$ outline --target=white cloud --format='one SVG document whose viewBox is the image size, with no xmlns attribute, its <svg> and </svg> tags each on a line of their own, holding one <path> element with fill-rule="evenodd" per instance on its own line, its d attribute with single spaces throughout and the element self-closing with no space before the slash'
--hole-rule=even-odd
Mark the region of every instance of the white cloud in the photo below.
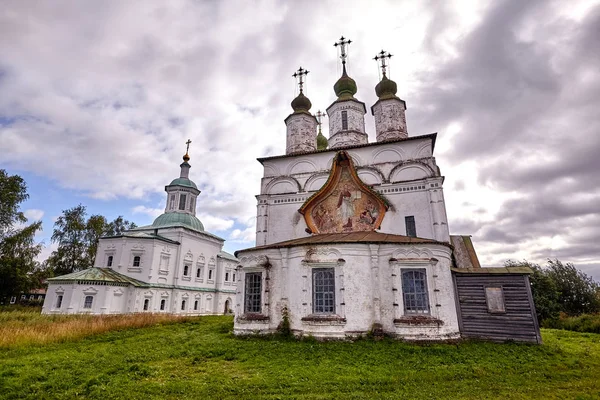
<svg viewBox="0 0 600 400">
<path fill-rule="evenodd" d="M 23 212 L 25 216 L 28 220 L 32 222 L 41 220 L 44 215 L 44 211 L 39 209 L 28 209 Z"/>
<path fill-rule="evenodd" d="M 155 218 L 162 214 L 165 210 L 162 208 L 151 208 L 143 205 L 139 205 L 134 207 L 133 206 L 132 212 L 135 214 L 145 214 Z"/>
<path fill-rule="evenodd" d="M 200 214 L 196 216 L 201 220 L 201 221 L 207 231 L 212 232 L 221 232 L 226 231 L 233 227 L 234 221 L 230 219 L 220 218 L 212 215 L 204 214 Z"/>
</svg>

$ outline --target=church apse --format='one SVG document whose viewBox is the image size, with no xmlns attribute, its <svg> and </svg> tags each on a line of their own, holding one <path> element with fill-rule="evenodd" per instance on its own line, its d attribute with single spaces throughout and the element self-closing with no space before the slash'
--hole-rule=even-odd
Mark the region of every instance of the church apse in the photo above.
<svg viewBox="0 0 600 400">
<path fill-rule="evenodd" d="M 388 208 L 386 203 L 368 186 L 361 181 L 347 152 L 341 151 L 335 155 L 329 178 L 323 187 L 314 195 L 306 201 L 299 211 L 304 217 L 308 227 L 313 234 L 324 233 L 344 233 L 362 231 L 371 231 L 378 229 Z"/>
</svg>

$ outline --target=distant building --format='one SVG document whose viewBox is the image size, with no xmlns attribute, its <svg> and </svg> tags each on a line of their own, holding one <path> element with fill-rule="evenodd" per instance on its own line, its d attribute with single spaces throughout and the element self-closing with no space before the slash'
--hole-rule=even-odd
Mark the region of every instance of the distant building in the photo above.
<svg viewBox="0 0 600 400">
<path fill-rule="evenodd" d="M 481 268 L 469 236 L 450 236 L 443 189 L 444 178 L 433 155 L 437 134 L 409 137 L 405 118 L 406 102 L 396 96 L 398 85 L 387 77 L 385 62 L 390 56 L 382 51 L 377 58 L 383 60 L 383 77 L 374 89 L 379 99 L 371 108 L 375 123 L 376 143 L 368 143 L 364 117 L 367 111 L 365 104 L 356 98 L 357 84 L 346 71 L 346 42 L 343 37 L 337 45 L 341 47 L 342 75 L 334 86 L 336 98 L 326 111 L 329 121 L 329 141 L 322 135 L 320 120 L 310 113 L 311 103 L 303 92 L 303 78 L 307 72 L 301 68 L 295 75 L 299 77 L 299 94 L 291 103 L 293 111 L 285 120 L 287 131 L 286 154 L 258 159 L 264 169 L 260 193 L 257 197 L 257 230 L 255 247 L 235 252 L 241 263 L 236 301 L 235 334 L 275 332 L 286 317 L 294 334 L 325 338 L 343 338 L 373 332 L 410 340 L 438 340 L 474 337 L 502 340 L 510 339 L 539 342 L 539 334 L 526 269 Z"/>
<path fill-rule="evenodd" d="M 196 215 L 196 200 L 200 192 L 194 182 L 189 179 L 190 159 L 186 152 L 179 177 L 166 186 L 167 202 L 165 212 L 154 220 L 153 224 L 130 230 L 121 235 L 100 238 L 94 266 L 88 269 L 49 279 L 47 293 L 42 312 L 46 314 L 71 314 L 75 313 L 112 314 L 143 312 L 160 312 L 185 315 L 222 314 L 232 312 L 235 289 L 237 258 L 221 250 L 225 240 L 206 231 Z"/>
<path fill-rule="evenodd" d="M 45 300 L 46 294 L 46 289 L 33 289 L 29 291 L 22 293 L 18 296 L 12 296 L 10 299 L 9 304 L 28 304 L 37 303 L 41 304 Z"/>
</svg>

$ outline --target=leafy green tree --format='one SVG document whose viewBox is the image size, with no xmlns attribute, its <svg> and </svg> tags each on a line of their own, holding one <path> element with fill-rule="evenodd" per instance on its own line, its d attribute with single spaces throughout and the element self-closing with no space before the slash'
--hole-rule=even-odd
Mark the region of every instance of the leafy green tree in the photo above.
<svg viewBox="0 0 600 400">
<path fill-rule="evenodd" d="M 18 175 L 8 175 L 5 170 L 0 170 L 0 303 L 6 303 L 8 299 L 32 288 L 35 282 L 29 277 L 37 265 L 35 259 L 41 251 L 41 245 L 35 243 L 34 238 L 37 231 L 41 229 L 41 220 L 20 228 L 20 224 L 26 223 L 27 219 L 20 210 L 20 204 L 28 198 L 25 181 Z"/>
<path fill-rule="evenodd" d="M 529 277 L 534 303 L 539 324 L 544 320 L 558 318 L 560 311 L 562 310 L 560 302 L 560 293 L 556 284 L 552 278 L 547 275 L 547 272 L 538 265 L 527 261 L 516 262 L 509 259 L 504 265 L 508 267 L 514 267 L 523 266 L 531 268 L 533 272 Z"/>
<path fill-rule="evenodd" d="M 87 263 L 86 226 L 86 207 L 81 204 L 70 209 L 64 210 L 62 215 L 57 218 L 54 225 L 53 233 L 51 238 L 52 242 L 58 243 L 58 248 L 50 256 L 47 261 L 48 266 L 52 268 L 54 274 L 59 276 L 90 267 Z"/>
<path fill-rule="evenodd" d="M 598 296 L 600 285 L 584 273 L 576 268 L 572 263 L 564 263 L 556 259 L 554 260 L 548 260 L 547 271 L 548 276 L 554 281 L 560 294 L 561 310 L 571 316 L 587 313 L 593 313 L 600 312 L 600 302 Z"/>
<path fill-rule="evenodd" d="M 584 273 L 576 268 L 572 263 L 564 263 L 556 259 L 547 261 L 547 265 L 543 268 L 536 264 L 525 261 L 517 262 L 510 260 L 506 262 L 504 266 L 523 266 L 530 267 L 533 271 L 530 280 L 537 315 L 540 323 L 544 320 L 557 318 L 561 312 L 571 315 L 600 312 L 600 286 Z"/>
<path fill-rule="evenodd" d="M 126 220 L 121 216 L 110 222 L 102 215 L 93 215 L 87 218 L 86 206 L 81 205 L 65 210 L 55 223 L 52 237 L 52 241 L 58 243 L 58 247 L 47 260 L 48 265 L 53 269 L 55 275 L 62 275 L 91 267 L 94 263 L 99 239 L 103 236 L 111 236 L 120 235 L 125 231 L 136 227 L 136 225 Z"/>
</svg>

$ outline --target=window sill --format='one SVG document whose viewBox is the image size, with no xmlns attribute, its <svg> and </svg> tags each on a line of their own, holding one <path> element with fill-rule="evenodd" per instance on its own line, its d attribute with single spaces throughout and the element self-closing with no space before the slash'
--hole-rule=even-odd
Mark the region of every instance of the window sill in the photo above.
<svg viewBox="0 0 600 400">
<path fill-rule="evenodd" d="M 182 280 L 187 281 L 191 281 L 191 277 L 189 276 L 182 276 Z"/>
<path fill-rule="evenodd" d="M 140 267 L 128 267 L 127 270 L 129 272 L 142 272 L 142 268 Z"/>
<path fill-rule="evenodd" d="M 345 325 L 347 319 L 335 314 L 311 314 L 301 319 L 302 323 L 309 325 Z"/>
<path fill-rule="evenodd" d="M 396 326 L 440 326 L 444 324 L 442 320 L 426 315 L 408 315 L 397 319 L 393 321 Z"/>
<path fill-rule="evenodd" d="M 244 314 L 237 318 L 237 322 L 242 323 L 269 323 L 270 321 L 270 317 L 262 314 L 254 313 L 246 313 L 248 314 Z"/>
<path fill-rule="evenodd" d="M 202 283 L 203 281 L 203 279 L 201 278 L 197 278 L 196 277 L 195 282 L 199 282 Z"/>
<path fill-rule="evenodd" d="M 160 275 L 168 275 L 169 271 L 168 273 L 168 270 L 159 270 L 158 273 Z"/>
</svg>

